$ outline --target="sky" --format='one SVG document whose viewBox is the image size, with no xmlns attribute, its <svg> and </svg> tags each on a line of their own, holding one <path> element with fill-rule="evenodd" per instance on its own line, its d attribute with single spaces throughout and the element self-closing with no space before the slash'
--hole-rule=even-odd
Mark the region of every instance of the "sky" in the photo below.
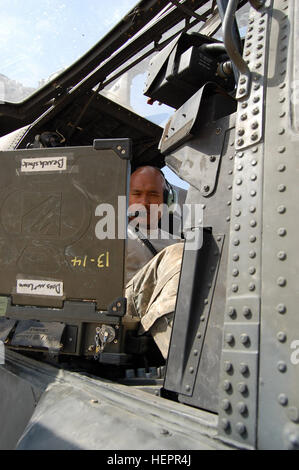
<svg viewBox="0 0 299 470">
<path fill-rule="evenodd" d="M 12 80 L 19 82 L 25 87 L 36 89 L 46 80 L 54 74 L 61 71 L 70 65 L 84 54 L 100 40 L 137 4 L 139 0 L 0 0 L 0 73 Z M 143 91 L 147 73 L 145 72 L 133 78 L 131 90 L 131 105 L 134 111 L 160 125 L 164 125 L 174 110 L 164 105 L 160 106 L 156 103 L 152 106 L 147 105 L 147 97 L 143 96 Z M 170 182 L 179 186 L 188 187 L 185 183 L 180 180 L 169 170 L 165 168 L 165 173 Z"/>
<path fill-rule="evenodd" d="M 87 51 L 97 42 L 136 4 L 138 0 L 15 0 L 0 0 L 0 73 L 20 82 L 25 86 L 36 88 L 41 79 L 46 79 L 52 74 L 70 65 Z"/>
</svg>

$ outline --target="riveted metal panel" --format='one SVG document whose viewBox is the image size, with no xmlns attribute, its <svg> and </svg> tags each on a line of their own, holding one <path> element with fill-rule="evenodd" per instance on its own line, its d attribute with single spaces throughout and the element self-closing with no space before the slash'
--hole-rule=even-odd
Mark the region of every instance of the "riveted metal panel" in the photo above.
<svg viewBox="0 0 299 470">
<path fill-rule="evenodd" d="M 218 412 L 218 398 L 219 370 L 225 301 L 226 273 L 227 269 L 228 233 L 230 224 L 234 154 L 234 146 L 235 116 L 231 115 L 212 123 L 205 124 L 198 135 L 191 141 L 166 157 L 167 164 L 184 179 L 193 178 L 186 199 L 186 204 L 202 204 L 204 211 L 203 226 L 212 230 L 212 242 L 214 249 L 209 252 L 208 258 L 210 277 L 206 276 L 203 282 L 197 278 L 197 282 L 200 287 L 197 294 L 196 303 L 192 305 L 193 318 L 200 314 L 198 325 L 193 337 L 187 335 L 187 343 L 191 354 L 183 360 L 183 368 L 180 378 L 169 377 L 167 368 L 165 384 L 166 389 L 180 392 L 179 401 L 214 412 Z M 198 151 L 204 153 L 208 164 L 209 156 L 216 157 L 219 162 L 219 169 L 215 183 L 215 190 L 207 197 L 203 196 L 202 188 L 195 187 L 197 172 L 200 176 L 200 169 L 195 165 L 196 171 L 191 169 L 186 147 L 196 147 Z M 185 335 L 186 325 L 182 324 L 182 316 L 175 317 L 173 332 L 179 324 L 179 336 Z M 177 371 L 177 364 L 171 368 Z M 170 348 L 169 359 L 173 352 Z M 201 298 L 202 305 L 198 304 Z"/>
<path fill-rule="evenodd" d="M 270 44 L 270 57 L 267 90 L 267 103 L 265 129 L 265 157 L 263 237 L 262 303 L 260 360 L 258 447 L 262 449 L 299 449 L 299 367 L 293 347 L 298 347 L 299 334 L 298 307 L 299 300 L 298 281 L 299 268 L 298 249 L 298 207 L 299 191 L 298 186 L 299 168 L 298 151 L 299 135 L 294 122 L 294 78 L 298 78 L 298 43 L 295 42 L 298 37 L 298 2 L 294 0 L 275 0 L 274 5 Z"/>
<path fill-rule="evenodd" d="M 244 48 L 244 58 L 251 72 L 251 80 L 249 81 L 247 76 L 240 75 L 237 93 L 237 98 L 239 101 L 237 117 L 236 150 L 240 150 L 260 141 L 263 137 L 263 107 L 265 95 L 264 92 L 264 85 L 266 77 L 267 61 L 267 54 L 265 54 L 271 21 L 267 10 L 271 5 L 274 0 L 269 0 L 265 3 L 265 7 L 257 11 L 252 8 L 251 10 L 247 33 Z"/>
<path fill-rule="evenodd" d="M 260 325 L 262 241 L 263 199 L 263 148 L 262 135 L 264 108 L 264 72 L 267 67 L 266 45 L 269 40 L 269 29 L 271 22 L 272 1 L 268 0 L 259 12 L 251 8 L 244 55 L 252 72 L 253 79 L 249 97 L 240 100 L 237 113 L 236 138 L 236 154 L 234 172 L 232 205 L 230 229 L 227 280 L 226 305 L 223 334 L 223 348 L 221 360 L 220 383 L 219 432 L 223 439 L 241 445 L 246 448 L 255 448 L 257 441 L 257 416 L 258 364 Z M 261 65 L 256 68 L 257 54 Z M 242 77 L 240 77 L 239 90 L 242 83 Z"/>
</svg>

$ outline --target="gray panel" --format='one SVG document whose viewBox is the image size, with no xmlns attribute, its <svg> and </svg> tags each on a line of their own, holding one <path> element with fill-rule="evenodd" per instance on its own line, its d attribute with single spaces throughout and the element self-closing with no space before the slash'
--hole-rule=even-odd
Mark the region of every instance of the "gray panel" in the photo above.
<svg viewBox="0 0 299 470">
<path fill-rule="evenodd" d="M 14 449 L 18 441 L 34 411 L 36 402 L 32 385 L 21 378 L 4 369 L 4 366 L 0 366 L 0 414 L 1 418 L 0 435 L 0 450 L 9 450 Z"/>
<path fill-rule="evenodd" d="M 187 343 L 191 353 L 185 359 L 181 381 L 178 387 L 178 378 L 172 377 L 171 371 L 167 368 L 165 388 L 174 389 L 184 395 L 179 396 L 180 401 L 214 412 L 218 412 L 218 393 L 220 360 L 225 303 L 225 292 L 227 265 L 228 235 L 230 225 L 233 169 L 234 159 L 234 132 L 235 116 L 230 116 L 211 123 L 205 124 L 194 139 L 166 157 L 167 164 L 181 177 L 191 183 L 186 200 L 186 204 L 202 204 L 204 210 L 203 223 L 204 227 L 211 227 L 214 249 L 205 248 L 209 256 L 205 276 L 196 281 L 200 289 L 194 296 L 192 308 L 201 319 L 196 330 L 197 334 L 193 333 L 194 323 L 191 328 Z M 203 173 L 206 173 L 209 165 L 217 165 L 218 171 L 214 177 L 213 190 L 210 195 L 206 196 L 201 184 L 195 189 L 199 179 L 204 182 Z M 181 314 L 175 316 L 174 329 L 178 328 L 178 334 L 182 335 L 185 327 Z M 187 285 L 182 287 L 182 300 L 186 294 Z M 172 369 L 178 373 L 174 361 Z M 185 300 L 185 309 L 189 301 Z M 170 359 L 173 352 L 170 348 Z"/>
<path fill-rule="evenodd" d="M 219 433 L 224 439 L 246 447 L 255 448 L 257 444 L 257 404 L 260 321 L 262 252 L 263 191 L 263 143 L 260 143 L 262 136 L 264 108 L 263 89 L 265 81 L 264 72 L 268 59 L 264 56 L 269 34 L 269 27 L 271 23 L 271 0 L 268 0 L 263 8 L 258 11 L 251 9 L 244 51 L 244 57 L 248 62 L 252 75 L 252 84 L 249 96 L 241 98 L 238 105 L 235 148 L 240 150 L 236 152 L 236 158 L 234 171 L 233 192 L 229 245 L 225 315 L 223 335 L 223 348 L 221 360 L 220 388 Z M 242 77 L 239 78 L 239 92 L 242 85 Z"/>
<path fill-rule="evenodd" d="M 0 217 L 1 221 L 0 240 L 0 260 L 2 268 L 1 283 L 1 294 L 13 296 L 13 303 L 20 305 L 32 305 L 54 307 L 62 307 L 63 301 L 81 299 L 95 301 L 98 309 L 105 310 L 109 304 L 122 295 L 124 270 L 125 240 L 118 239 L 100 240 L 96 237 L 95 228 L 100 219 L 95 213 L 98 205 L 108 203 L 118 208 L 118 195 L 127 196 L 127 183 L 128 161 L 121 159 L 113 150 L 96 150 L 90 147 L 78 147 L 78 148 L 19 150 L 12 152 L 1 152 L 0 159 L 2 169 L 0 176 Z M 29 282 L 24 287 L 33 294 L 24 294 L 21 289 L 16 287 L 17 280 L 24 286 L 23 280 L 37 280 L 44 289 L 54 288 L 53 282 L 63 282 L 63 295 L 57 291 L 55 296 L 44 294 L 36 295 L 36 286 Z M 123 217 L 124 228 L 126 223 L 126 213 Z M 64 158 L 67 162 L 64 170 Z"/>
<path fill-rule="evenodd" d="M 262 449 L 299 449 L 299 366 L 297 362 L 299 345 L 298 311 L 299 297 L 298 281 L 299 275 L 298 234 L 299 167 L 298 152 L 299 135 L 293 120 L 294 116 L 288 112 L 294 104 L 294 95 L 296 84 L 293 80 L 298 76 L 298 45 L 295 41 L 298 36 L 298 2 L 290 0 L 275 0 L 270 41 L 271 45 L 267 93 L 267 109 L 265 129 L 264 206 L 263 229 L 263 251 L 261 327 L 258 447 Z"/>
</svg>

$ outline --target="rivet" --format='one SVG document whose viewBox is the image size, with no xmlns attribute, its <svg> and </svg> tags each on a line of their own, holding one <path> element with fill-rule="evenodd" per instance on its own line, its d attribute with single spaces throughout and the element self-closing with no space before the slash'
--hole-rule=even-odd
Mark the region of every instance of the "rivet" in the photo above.
<svg viewBox="0 0 299 470">
<path fill-rule="evenodd" d="M 228 188 L 228 190 L 231 190 L 232 189 L 232 185 L 229 185 Z"/>
<path fill-rule="evenodd" d="M 284 153 L 286 151 L 286 147 L 285 146 L 281 146 L 278 148 L 278 152 L 280 153 Z"/>
<path fill-rule="evenodd" d="M 238 152 L 238 154 L 237 154 L 239 158 L 242 158 L 244 156 L 244 152 Z"/>
<path fill-rule="evenodd" d="M 250 226 L 252 227 L 256 227 L 257 223 L 255 220 L 251 220 L 250 222 Z"/>
<path fill-rule="evenodd" d="M 297 407 L 289 407 L 287 412 L 289 419 L 293 422 L 298 423 L 299 421 L 299 411 Z"/>
<path fill-rule="evenodd" d="M 242 84 L 242 85 L 246 83 L 246 78 L 242 77 L 240 80 L 240 84 Z"/>
<path fill-rule="evenodd" d="M 257 47 L 258 50 L 260 50 L 264 47 L 263 46 L 262 44 L 258 44 Z"/>
<path fill-rule="evenodd" d="M 240 274 L 239 273 L 238 269 L 233 269 L 232 274 L 235 278 L 236 277 Z"/>
<path fill-rule="evenodd" d="M 230 222 L 230 217 L 228 217 L 230 216 L 226 217 L 226 221 L 229 222 Z"/>
<path fill-rule="evenodd" d="M 246 404 L 243 402 L 239 402 L 237 406 L 238 410 L 241 415 L 246 414 L 248 410 Z"/>
<path fill-rule="evenodd" d="M 285 129 L 284 128 L 280 128 L 278 132 L 280 134 L 278 135 L 283 135 L 285 133 Z"/>
<path fill-rule="evenodd" d="M 231 388 L 231 383 L 229 381 L 225 380 L 223 383 L 223 385 L 222 385 L 224 390 L 227 391 L 229 391 Z"/>
<path fill-rule="evenodd" d="M 243 165 L 241 164 L 240 163 L 237 167 L 237 170 L 240 171 L 243 169 Z"/>
<path fill-rule="evenodd" d="M 241 374 L 244 375 L 248 373 L 249 369 L 247 364 L 243 363 L 240 364 L 240 369 L 239 369 Z"/>
<path fill-rule="evenodd" d="M 225 340 L 227 344 L 231 344 L 230 345 L 234 343 L 234 337 L 231 333 L 227 333 L 225 336 Z"/>
<path fill-rule="evenodd" d="M 245 91 L 245 88 L 241 87 L 243 88 L 240 88 L 239 92 L 241 95 L 245 93 L 246 89 Z"/>
<path fill-rule="evenodd" d="M 259 36 L 258 37 L 258 41 L 261 41 L 265 38 L 263 37 L 265 36 L 261 35 Z"/>
<path fill-rule="evenodd" d="M 250 273 L 248 274 L 254 275 L 256 273 L 256 269 L 253 267 L 249 267 L 248 272 Z"/>
<path fill-rule="evenodd" d="M 251 317 L 252 313 L 251 314 L 251 310 L 250 308 L 245 306 L 243 309 L 243 315 L 247 318 Z"/>
<path fill-rule="evenodd" d="M 286 284 L 286 279 L 282 277 L 279 277 L 277 280 L 277 284 L 282 287 L 284 287 Z"/>
<path fill-rule="evenodd" d="M 246 427 L 243 423 L 239 422 L 236 424 L 236 428 L 237 432 L 241 435 L 244 435 L 246 432 Z"/>
<path fill-rule="evenodd" d="M 229 156 L 229 160 L 232 160 L 234 157 L 235 156 L 231 155 Z"/>
<path fill-rule="evenodd" d="M 287 366 L 285 362 L 281 361 L 279 361 L 277 365 L 278 370 L 283 373 L 286 372 L 287 368 Z"/>
<path fill-rule="evenodd" d="M 239 231 L 241 227 L 240 224 L 235 224 L 234 229 L 235 231 Z"/>
<path fill-rule="evenodd" d="M 245 134 L 245 130 L 243 128 L 238 130 L 238 134 L 239 136 L 243 136 Z"/>
<path fill-rule="evenodd" d="M 286 207 L 282 205 L 277 208 L 278 213 L 282 214 L 286 212 Z"/>
<path fill-rule="evenodd" d="M 277 169 L 278 169 L 279 172 L 281 172 L 285 171 L 286 167 L 284 164 L 280 164 Z"/>
<path fill-rule="evenodd" d="M 241 107 L 243 108 L 241 109 L 246 109 L 248 107 L 248 103 L 247 102 L 243 102 L 245 103 L 242 103 Z M 248 51 L 247 51 L 247 52 L 251 53 Z"/>
<path fill-rule="evenodd" d="M 230 372 L 231 371 L 233 367 L 231 362 L 229 361 L 225 361 L 224 365 L 224 369 L 226 372 Z"/>
<path fill-rule="evenodd" d="M 283 314 L 286 312 L 286 306 L 283 304 L 278 304 L 276 308 L 277 308 L 278 313 Z"/>
<path fill-rule="evenodd" d="M 281 118 L 285 117 L 286 113 L 287 112 L 282 111 L 279 115 L 280 119 Z"/>
<path fill-rule="evenodd" d="M 243 394 L 247 393 L 248 389 L 247 385 L 243 382 L 239 383 L 237 387 L 239 392 L 242 394 Z"/>
<path fill-rule="evenodd" d="M 224 431 L 228 431 L 230 428 L 230 423 L 227 419 L 223 418 L 222 420 L 221 418 L 221 426 Z"/>
<path fill-rule="evenodd" d="M 241 115 L 241 120 L 244 121 L 246 120 L 248 116 L 247 115 L 246 113 L 245 113 Z"/>
<path fill-rule="evenodd" d="M 258 151 L 258 147 L 254 147 L 253 149 L 252 147 L 252 153 L 257 153 Z"/>
<path fill-rule="evenodd" d="M 252 39 L 252 34 L 248 34 L 247 38 L 248 40 Z"/>
<path fill-rule="evenodd" d="M 256 252 L 252 250 L 252 251 L 249 252 L 249 257 L 251 258 L 255 258 L 256 254 Z"/>
<path fill-rule="evenodd" d="M 279 252 L 278 252 L 277 256 L 279 260 L 285 260 L 286 258 L 287 257 L 285 252 L 281 251 Z"/>
<path fill-rule="evenodd" d="M 229 170 L 228 173 L 230 175 L 234 174 L 233 173 L 233 170 Z"/>
<path fill-rule="evenodd" d="M 197 339 L 200 339 L 201 337 L 201 333 L 198 333 L 197 335 Z M 211 284 L 208 286 L 211 287 Z"/>
<path fill-rule="evenodd" d="M 254 108 L 252 112 L 253 114 L 254 115 L 260 114 L 258 113 L 260 112 L 259 108 Z"/>
<path fill-rule="evenodd" d="M 198 354 L 198 350 L 195 349 L 193 352 L 194 356 L 197 356 Z"/>
<path fill-rule="evenodd" d="M 256 209 L 256 207 L 254 206 L 250 206 L 249 210 L 251 214 L 252 213 L 255 213 Z"/>
<path fill-rule="evenodd" d="M 256 160 L 252 160 L 251 162 L 252 166 L 256 166 L 257 165 L 257 161 Z"/>
<path fill-rule="evenodd" d="M 238 261 L 239 259 L 239 255 L 238 254 L 234 254 L 233 257 L 233 261 Z"/>
<path fill-rule="evenodd" d="M 285 97 L 281 97 L 279 100 L 280 103 L 284 103 L 285 101 Z"/>
<path fill-rule="evenodd" d="M 284 84 L 283 82 L 279 87 L 280 89 L 284 89 L 286 86 L 285 82 Z M 285 45 L 283 50 L 287 49 L 286 48 Z"/>
<path fill-rule="evenodd" d="M 249 237 L 250 242 L 253 243 L 256 241 L 256 236 L 252 235 Z"/>
<path fill-rule="evenodd" d="M 278 185 L 278 191 L 280 192 L 284 192 L 286 190 L 286 186 L 282 184 Z"/>
<path fill-rule="evenodd" d="M 251 190 L 250 193 L 250 194 L 252 197 L 256 196 L 256 191 L 255 190 Z"/>
<path fill-rule="evenodd" d="M 258 91 L 260 88 L 260 84 L 255 84 L 254 87 L 254 91 Z"/>
<path fill-rule="evenodd" d="M 209 301 L 207 300 L 209 299 L 204 299 L 204 304 L 207 305 Z"/>
<path fill-rule="evenodd" d="M 242 178 L 237 178 L 236 183 L 237 185 L 241 185 L 242 183 Z"/>
<path fill-rule="evenodd" d="M 251 140 L 254 141 L 256 141 L 258 138 L 259 137 L 257 133 L 253 133 L 251 136 Z"/>
<path fill-rule="evenodd" d="M 228 411 L 230 409 L 231 405 L 229 400 L 227 399 L 223 399 L 225 400 L 222 400 L 221 406 L 224 411 Z"/>
<path fill-rule="evenodd" d="M 185 387 L 186 391 L 190 391 L 191 389 L 190 385 L 186 385 Z"/>
<path fill-rule="evenodd" d="M 249 283 L 249 286 L 248 287 L 250 291 L 254 291 L 255 289 L 255 284 L 253 283 Z"/>
<path fill-rule="evenodd" d="M 231 206 L 231 201 L 227 201 L 227 206 Z"/>
<path fill-rule="evenodd" d="M 288 397 L 284 394 L 283 393 L 278 396 L 278 401 L 280 405 L 285 406 L 287 405 L 288 401 Z"/>
<path fill-rule="evenodd" d="M 247 334 L 241 334 L 240 339 L 241 343 L 245 345 L 246 344 L 248 343 L 250 338 L 249 337 Z"/>
<path fill-rule="evenodd" d="M 266 29 L 263 27 L 259 27 L 258 29 L 258 33 L 259 31 L 260 33 L 264 31 Z"/>
<path fill-rule="evenodd" d="M 280 331 L 280 332 L 277 333 L 277 338 L 279 342 L 285 342 L 287 337 L 286 338 L 286 334 L 285 333 Z"/>
<path fill-rule="evenodd" d="M 241 194 L 237 194 L 236 196 L 236 200 L 239 201 L 243 198 L 242 197 Z"/>
<path fill-rule="evenodd" d="M 235 212 L 235 216 L 238 217 L 241 215 L 241 211 L 240 210 L 236 210 Z"/>
<path fill-rule="evenodd" d="M 240 244 L 240 240 L 238 239 L 234 239 L 233 241 L 233 245 L 236 246 L 238 246 Z"/>
<path fill-rule="evenodd" d="M 256 54 L 256 58 L 258 59 L 262 58 L 263 54 L 260 52 Z"/>
<path fill-rule="evenodd" d="M 254 122 L 251 126 L 252 129 L 254 130 L 258 128 L 259 126 L 258 122 Z"/>
<path fill-rule="evenodd" d="M 258 64 L 257 62 L 255 66 L 256 68 L 257 69 L 261 68 L 262 64 L 263 63 L 258 62 Z"/>
<path fill-rule="evenodd" d="M 229 317 L 236 317 L 236 312 L 235 308 L 231 307 L 229 307 L 228 312 Z"/>
<path fill-rule="evenodd" d="M 242 146 L 244 144 L 244 140 L 242 139 L 238 139 L 237 141 L 237 145 L 240 146 Z"/>
<path fill-rule="evenodd" d="M 286 235 L 287 232 L 286 229 L 281 227 L 281 228 L 278 229 L 277 234 L 282 237 Z"/>
</svg>

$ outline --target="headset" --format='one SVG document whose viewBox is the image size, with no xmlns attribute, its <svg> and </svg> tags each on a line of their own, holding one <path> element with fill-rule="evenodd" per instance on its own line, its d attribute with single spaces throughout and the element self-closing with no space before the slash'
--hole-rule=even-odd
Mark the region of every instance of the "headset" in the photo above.
<svg viewBox="0 0 299 470">
<path fill-rule="evenodd" d="M 159 172 L 162 176 L 164 180 L 166 188 L 164 189 L 163 194 L 163 203 L 167 205 L 169 208 L 172 204 L 176 204 L 178 199 L 178 197 L 177 193 L 173 187 L 168 181 L 165 177 L 165 176 L 161 169 L 155 167 Z"/>
</svg>

